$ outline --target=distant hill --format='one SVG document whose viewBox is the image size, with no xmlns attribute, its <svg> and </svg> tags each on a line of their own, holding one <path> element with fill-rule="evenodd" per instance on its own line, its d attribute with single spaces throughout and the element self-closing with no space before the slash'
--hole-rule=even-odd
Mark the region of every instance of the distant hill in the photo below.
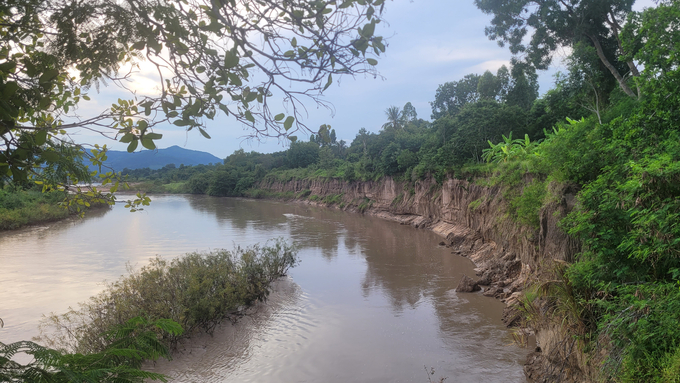
<svg viewBox="0 0 680 383">
<path fill-rule="evenodd" d="M 150 150 L 144 150 L 140 152 L 115 151 L 111 150 L 107 154 L 108 158 L 105 164 L 116 171 L 121 171 L 125 168 L 132 169 L 139 169 L 144 168 L 159 169 L 169 164 L 175 164 L 178 168 L 182 163 L 186 166 L 212 163 L 216 164 L 224 162 L 221 159 L 209 153 L 200 151 L 185 149 L 178 146 L 172 146 L 166 149 Z"/>
</svg>

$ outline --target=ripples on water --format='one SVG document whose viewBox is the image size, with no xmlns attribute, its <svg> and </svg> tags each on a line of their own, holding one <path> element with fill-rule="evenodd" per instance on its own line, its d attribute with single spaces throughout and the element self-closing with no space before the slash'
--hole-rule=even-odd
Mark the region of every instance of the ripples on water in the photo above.
<svg viewBox="0 0 680 383">
<path fill-rule="evenodd" d="M 480 294 L 458 294 L 453 290 L 462 275 L 475 273 L 469 260 L 451 254 L 449 250 L 436 245 L 440 239 L 430 232 L 362 216 L 307 206 L 223 198 L 172 196 L 156 198 L 145 212 L 129 213 L 119 206 L 109 212 L 93 213 L 85 221 L 73 220 L 0 235 L 0 282 L 4 290 L 0 302 L 0 314 L 7 326 L 0 331 L 0 340 L 7 343 L 37 335 L 37 323 L 42 313 L 61 312 L 103 289 L 102 280 L 114 280 L 124 273 L 126 262 L 138 268 L 155 255 L 169 258 L 188 252 L 260 243 L 280 235 L 299 243 L 301 263 L 279 282 L 267 303 L 250 308 L 251 314 L 232 325 L 228 320 L 212 335 L 196 335 L 182 344 L 171 362 L 161 361 L 147 368 L 169 375 L 178 382 L 428 382 L 424 366 L 435 367 L 435 377 L 448 376 L 447 382 L 524 382 L 521 366 L 526 351 L 511 344 L 509 334 L 499 321 L 503 304 Z"/>
</svg>

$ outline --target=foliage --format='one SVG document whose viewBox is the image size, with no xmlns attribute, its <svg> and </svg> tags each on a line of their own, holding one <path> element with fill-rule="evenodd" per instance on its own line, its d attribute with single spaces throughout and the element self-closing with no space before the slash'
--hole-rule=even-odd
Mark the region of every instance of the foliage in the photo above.
<svg viewBox="0 0 680 383">
<path fill-rule="evenodd" d="M 276 136 L 297 139 L 292 134 L 299 129 L 308 130 L 300 121 L 303 98 L 310 98 L 318 104 L 325 105 L 319 96 L 333 83 L 333 75 L 368 73 L 376 75 L 377 56 L 385 50 L 383 38 L 374 34 L 385 0 L 307 1 L 278 2 L 185 0 L 177 2 L 146 0 L 68 2 L 33 0 L 10 0 L 0 4 L 0 181 L 21 184 L 30 179 L 41 181 L 47 190 L 54 188 L 64 189 L 88 178 L 73 171 L 68 172 L 69 182 L 44 176 L 39 170 L 77 163 L 79 153 L 88 155 L 97 171 L 87 176 L 100 176 L 104 184 L 113 183 L 112 193 L 124 185 L 124 180 L 112 172 L 101 171 L 106 159 L 106 146 L 85 150 L 87 143 L 75 141 L 69 132 L 79 129 L 87 129 L 127 144 L 130 153 L 140 147 L 153 150 L 162 135 L 153 130 L 157 125 L 170 123 L 210 138 L 204 123 L 222 113 L 246 126 L 253 136 Z M 103 84 L 113 84 L 130 93 L 109 107 L 89 115 L 90 108 L 77 108 L 90 99 L 88 91 Z M 135 92 L 127 86 L 141 64 L 155 68 L 158 91 Z M 112 203 L 112 199 L 93 188 L 76 187 L 76 198 L 85 192 Z M 281 99 L 285 105 L 277 108 L 271 99 Z M 142 198 L 128 203 L 134 207 L 141 204 Z M 66 145 L 74 150 L 61 150 Z"/>
<path fill-rule="evenodd" d="M 521 160 L 533 153 L 537 145 L 537 141 L 532 143 L 527 133 L 522 141 L 521 139 L 512 140 L 512 131 L 508 136 L 502 135 L 503 140 L 497 144 L 490 141 L 488 141 L 490 148 L 482 150 L 482 158 L 489 162 L 506 162 L 509 160 Z"/>
<path fill-rule="evenodd" d="M 649 78 L 654 78 L 677 69 L 680 62 L 680 54 L 677 49 L 677 42 L 680 37 L 680 26 L 677 22 L 680 18 L 680 10 L 677 0 L 672 0 L 652 8 L 648 8 L 643 12 L 630 14 L 628 21 L 621 32 L 623 49 L 626 54 L 625 60 L 638 60 L 645 63 L 643 74 Z"/>
<path fill-rule="evenodd" d="M 15 190 L 9 187 L 0 189 L 0 230 L 7 230 L 16 229 L 26 225 L 62 219 L 82 211 L 91 207 L 108 206 L 106 203 L 102 205 L 92 199 L 80 199 L 82 206 L 76 203 L 75 207 L 64 201 L 76 202 L 75 200 L 66 198 L 63 191 L 52 191 L 43 193 L 40 189 L 36 187 L 27 190 L 19 189 Z"/>
<path fill-rule="evenodd" d="M 431 102 L 432 110 L 432 118 L 437 119 L 447 114 L 454 115 L 466 104 L 478 101 L 478 84 L 480 76 L 475 74 L 470 74 L 458 81 L 452 82 L 448 82 L 439 86 L 435 95 L 435 100 Z"/>
<path fill-rule="evenodd" d="M 677 283 L 646 283 L 635 285 L 617 286 L 604 290 L 610 295 L 609 299 L 596 301 L 603 314 L 599 322 L 600 336 L 610 340 L 610 357 L 605 365 L 608 374 L 621 377 L 618 379 L 623 382 L 673 382 L 678 381 L 678 357 L 680 337 L 680 292 Z"/>
<path fill-rule="evenodd" d="M 143 317 L 136 317 L 112 328 L 100 337 L 107 343 L 101 352 L 86 354 L 72 354 L 44 347 L 29 341 L 23 341 L 10 344 L 0 343 L 0 379 L 4 382 L 128 382 L 143 382 L 153 380 L 168 381 L 163 375 L 141 370 L 141 364 L 146 360 L 156 360 L 161 357 L 170 358 L 168 348 L 157 339 L 157 333 L 179 336 L 183 330 L 177 323 L 166 319 L 159 319 L 152 322 Z M 25 365 L 12 361 L 13 356 L 24 354 L 32 356 L 32 361 Z"/>
<path fill-rule="evenodd" d="M 109 345 L 107 338 L 100 334 L 106 334 L 132 318 L 143 315 L 153 321 L 163 318 L 167 318 L 179 323 L 188 335 L 199 329 L 210 333 L 220 321 L 231 315 L 237 314 L 245 307 L 257 301 L 265 300 L 270 290 L 270 284 L 297 263 L 296 248 L 280 239 L 269 245 L 261 246 L 257 245 L 246 248 L 236 247 L 233 251 L 219 250 L 206 254 L 193 253 L 168 261 L 158 257 L 151 260 L 150 264 L 107 286 L 103 292 L 80 305 L 80 309 L 70 311 L 62 315 L 52 315 L 44 319 L 41 325 L 43 332 L 41 339 L 48 345 L 83 353 L 102 352 Z M 159 339 L 165 346 L 172 346 L 179 338 L 178 334 L 170 334 Z"/>
<path fill-rule="evenodd" d="M 544 200 L 547 193 L 546 187 L 546 183 L 535 179 L 533 181 L 525 185 L 520 194 L 509 200 L 509 212 L 516 221 L 533 228 L 539 230 L 539 213 L 544 204 Z"/>
<path fill-rule="evenodd" d="M 288 166 L 292 168 L 303 168 L 315 163 L 316 163 L 319 157 L 319 145 L 312 142 L 297 142 L 292 143 L 287 153 Z"/>
<path fill-rule="evenodd" d="M 501 46 L 508 42 L 512 55 L 524 55 L 524 61 L 538 69 L 546 69 L 551 63 L 553 52 L 560 47 L 583 43 L 591 45 L 595 50 L 600 61 L 609 75 L 616 79 L 621 89 L 632 98 L 638 96 L 628 84 L 624 76 L 628 70 L 634 77 L 640 76 L 634 62 L 629 59 L 623 62 L 618 60 L 619 54 L 624 56 L 630 52 L 623 51 L 620 35 L 624 19 L 631 11 L 634 0 L 611 0 L 603 2 L 581 1 L 562 2 L 550 1 L 537 3 L 529 0 L 506 2 L 491 0 L 475 0 L 475 3 L 483 12 L 494 15 L 490 26 L 486 28 L 486 35 L 493 40 L 498 40 Z M 533 32 L 532 37 L 526 38 L 529 31 Z"/>
</svg>

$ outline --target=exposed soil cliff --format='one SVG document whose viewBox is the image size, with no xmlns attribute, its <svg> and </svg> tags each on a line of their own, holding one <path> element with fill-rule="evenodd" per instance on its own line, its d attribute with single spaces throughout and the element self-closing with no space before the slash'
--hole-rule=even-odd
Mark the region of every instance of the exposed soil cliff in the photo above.
<svg viewBox="0 0 680 383">
<path fill-rule="evenodd" d="M 500 187 L 489 187 L 459 179 L 446 179 L 441 185 L 433 180 L 425 180 L 414 183 L 398 182 L 390 178 L 372 182 L 345 182 L 341 180 L 295 180 L 284 182 L 273 181 L 262 184 L 261 188 L 274 192 L 302 196 L 311 203 L 326 204 L 330 201 L 342 209 L 359 211 L 420 228 L 430 229 L 443 237 L 446 245 L 455 253 L 470 258 L 477 266 L 478 284 L 484 287 L 483 294 L 501 299 L 508 305 L 504 314 L 504 322 L 509 326 L 520 325 L 522 313 L 514 307 L 523 289 L 555 261 L 571 261 L 578 248 L 578 244 L 557 227 L 557 222 L 569 212 L 575 203 L 574 190 L 552 190 L 552 201 L 541 209 L 538 229 L 518 224 L 507 215 L 507 204 Z M 552 372 L 557 365 L 569 365 L 578 370 L 578 361 L 568 362 L 569 356 L 562 352 L 563 339 L 552 328 L 536 329 L 537 349 L 528 357 L 525 371 L 529 379 L 539 381 L 556 377 Z M 581 379 L 583 372 L 577 371 L 567 374 L 573 379 Z"/>
</svg>

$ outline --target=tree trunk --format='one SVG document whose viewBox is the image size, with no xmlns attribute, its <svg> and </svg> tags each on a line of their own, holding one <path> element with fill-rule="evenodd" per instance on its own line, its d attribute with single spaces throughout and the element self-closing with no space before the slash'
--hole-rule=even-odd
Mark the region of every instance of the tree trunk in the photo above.
<svg viewBox="0 0 680 383">
<path fill-rule="evenodd" d="M 615 38 L 621 54 L 625 56 L 626 54 L 622 42 L 620 38 L 619 32 L 621 28 L 620 25 L 616 19 L 614 13 L 610 11 L 611 20 L 608 18 L 605 19 L 612 29 Z M 639 77 L 640 73 L 635 64 L 631 59 L 626 62 L 630 70 L 633 77 Z M 640 99 L 640 88 L 638 85 L 637 90 L 637 95 Z"/>
<path fill-rule="evenodd" d="M 624 92 L 631 97 L 636 98 L 638 97 L 632 89 L 628 86 L 623 78 L 619 73 L 617 69 L 612 65 L 605 55 L 602 47 L 598 39 L 590 34 L 586 36 L 590 38 L 594 45 L 598 56 L 603 63 L 616 79 Z"/>
</svg>

